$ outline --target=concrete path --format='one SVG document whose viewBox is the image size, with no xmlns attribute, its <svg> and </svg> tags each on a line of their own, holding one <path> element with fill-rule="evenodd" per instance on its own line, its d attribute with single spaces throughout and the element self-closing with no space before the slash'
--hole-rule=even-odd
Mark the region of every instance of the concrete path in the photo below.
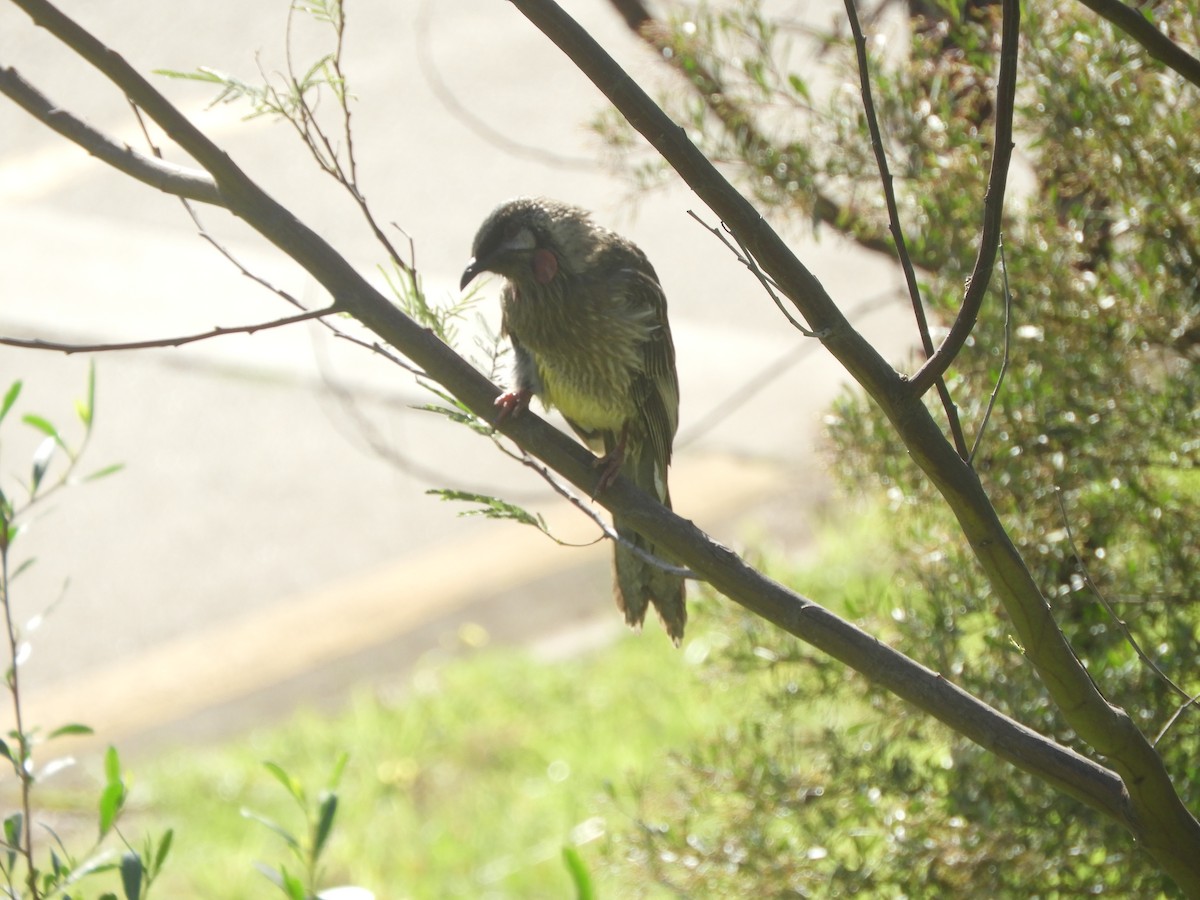
<svg viewBox="0 0 1200 900">
<path fill-rule="evenodd" d="M 54 607 L 36 633 L 25 673 L 31 716 L 48 725 L 84 719 L 111 741 L 182 721 L 201 731 L 280 712 L 294 699 L 338 691 L 356 680 L 402 670 L 416 655 L 472 622 L 509 641 L 587 621 L 617 622 L 607 582 L 607 549 L 565 550 L 516 525 L 457 518 L 458 509 L 424 494 L 431 485 L 482 491 L 544 510 L 573 535 L 593 537 L 582 517 L 554 502 L 544 486 L 481 439 L 412 406 L 429 400 L 404 372 L 309 325 L 167 350 L 97 356 L 99 410 L 89 464 L 125 463 L 123 473 L 64 494 L 39 516 L 16 549 L 38 561 L 12 588 L 21 620 Z M 822 413 L 846 378 L 819 348 L 799 337 L 727 252 L 686 214 L 702 205 L 678 184 L 638 200 L 597 162 L 599 147 L 586 128 L 603 99 L 510 5 L 489 0 L 419 3 L 356 0 L 351 7 L 345 66 L 355 94 L 356 147 L 366 194 L 379 216 L 411 234 L 428 291 L 450 303 L 477 224 L 498 201 L 517 194 L 546 194 L 579 203 L 644 246 L 667 288 L 683 389 L 681 441 L 672 489 L 680 512 L 736 544 L 741 521 L 773 496 L 820 496 L 824 477 L 815 449 Z M 0 334 L 90 342 L 147 339 L 273 319 L 290 311 L 215 254 L 176 202 L 104 168 L 8 103 L 0 100 Z M 211 66 L 254 79 L 256 52 L 267 73 L 278 69 L 287 3 L 130 4 L 73 0 L 62 5 L 143 71 Z M 187 82 L 157 83 L 270 192 L 369 272 L 381 258 L 351 204 L 309 161 L 288 129 L 227 106 L 204 109 L 212 93 Z M 11 7 L 0 5 L 0 64 L 13 65 L 60 104 L 142 147 L 126 104 Z M 902 356 L 914 336 L 893 268 L 828 236 L 820 242 L 795 233 L 800 255 L 846 309 L 868 306 L 856 321 L 891 356 Z M 0 348 L 0 390 L 19 377 L 27 385 L 20 410 L 69 424 L 89 363 L 81 358 Z M 227 215 L 202 210 L 207 228 L 249 269 L 314 305 L 323 301 L 304 273 Z M 576 11 L 637 77 L 659 71 L 603 3 Z M 23 473 L 38 435 L 5 423 L 0 478 Z M 310 59 L 324 45 L 311 27 L 298 30 L 297 58 Z M 784 373 L 731 407 L 728 401 L 773 369 Z M 479 311 L 495 319 L 494 284 Z"/>
</svg>

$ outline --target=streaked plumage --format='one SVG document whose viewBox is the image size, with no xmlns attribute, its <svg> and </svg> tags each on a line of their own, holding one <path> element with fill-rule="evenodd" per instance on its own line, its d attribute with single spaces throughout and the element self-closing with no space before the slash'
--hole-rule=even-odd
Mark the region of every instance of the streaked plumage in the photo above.
<svg viewBox="0 0 1200 900">
<path fill-rule="evenodd" d="M 653 267 L 636 244 L 594 223 L 586 211 L 551 200 L 522 198 L 502 204 L 482 223 L 473 245 L 473 258 L 462 276 L 463 287 L 482 271 L 493 271 L 507 279 L 502 294 L 502 328 L 514 346 L 515 386 L 497 402 L 508 410 L 518 412 L 532 394 L 559 410 L 582 439 L 646 491 L 670 507 L 667 472 L 678 421 L 679 391 L 666 300 Z M 683 580 L 618 544 L 615 551 L 615 596 L 630 625 L 640 626 L 649 603 L 655 606 L 676 644 L 681 640 L 686 619 Z M 621 536 L 658 557 L 655 547 L 616 518 L 613 523 Z"/>
</svg>

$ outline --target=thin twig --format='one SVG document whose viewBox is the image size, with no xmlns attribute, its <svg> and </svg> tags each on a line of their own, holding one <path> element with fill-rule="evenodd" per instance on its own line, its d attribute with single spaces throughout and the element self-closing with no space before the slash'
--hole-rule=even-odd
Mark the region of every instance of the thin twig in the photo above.
<svg viewBox="0 0 1200 900">
<path fill-rule="evenodd" d="M 602 536 L 629 550 L 644 561 L 669 573 L 694 580 L 705 580 L 692 570 L 671 564 L 638 546 L 621 535 L 586 501 L 567 487 L 543 464 L 519 447 L 517 452 L 511 450 L 498 440 L 494 441 L 502 451 L 538 474 L 552 489 L 593 522 L 602 531 Z M 557 538 L 547 532 L 548 536 L 561 543 Z"/>
<path fill-rule="evenodd" d="M 1157 747 L 1158 743 L 1162 740 L 1179 719 L 1186 710 L 1195 705 L 1200 701 L 1200 693 L 1187 699 L 1175 712 L 1168 720 L 1152 741 L 1152 746 Z"/>
<path fill-rule="evenodd" d="M 806 341 L 792 347 L 775 359 L 767 363 L 729 393 L 725 398 L 711 407 L 676 438 L 674 445 L 676 449 L 692 444 L 723 421 L 730 415 L 744 407 L 747 401 L 809 355 L 819 349 L 821 345 Z M 889 291 L 864 300 L 848 309 L 847 314 L 851 318 L 884 306 L 893 301 L 896 293 Z"/>
<path fill-rule="evenodd" d="M 844 0 L 856 54 L 864 112 L 883 190 L 891 234 L 894 242 L 896 255 L 901 266 L 917 323 L 922 346 L 927 357 L 933 354 L 934 349 L 913 264 L 907 246 L 900 220 L 893 179 L 887 159 L 872 95 L 866 40 L 858 18 L 854 0 Z"/>
<path fill-rule="evenodd" d="M 972 466 L 981 443 L 1006 374 L 1010 358 L 1011 316 L 1011 294 L 1009 286 L 1003 240 L 1002 235 L 999 246 L 1004 302 L 1004 335 L 1001 367 L 995 385 L 991 394 L 967 461 Z"/>
<path fill-rule="evenodd" d="M 0 337 L 0 344 L 19 348 L 60 352 L 69 355 L 79 353 L 91 353 L 176 347 L 212 338 L 236 334 L 250 334 L 318 318 L 339 312 L 338 306 L 334 304 L 325 308 L 305 312 L 273 321 L 242 326 L 218 327 L 206 332 L 183 336 L 139 341 L 111 343 L 80 344 L 34 339 Z"/>
<path fill-rule="evenodd" d="M 864 111 L 883 190 L 895 252 L 902 269 L 917 324 L 922 347 L 927 359 L 934 354 L 934 348 L 914 268 L 901 225 L 893 180 L 888 163 L 872 95 L 866 40 L 857 13 L 854 0 L 844 0 L 856 54 Z M 943 377 L 938 376 L 936 387 L 956 449 L 961 457 L 966 459 L 968 455 L 965 438 L 957 410 Z"/>
<path fill-rule="evenodd" d="M 444 80 L 431 52 L 433 41 L 430 24 L 430 12 L 437 4 L 424 0 L 417 10 L 415 24 L 415 57 L 424 79 L 445 110 L 490 145 L 516 158 L 529 159 L 554 168 L 594 172 L 600 163 L 595 159 L 556 153 L 539 146 L 514 140 L 509 134 L 495 128 L 465 105 Z"/>
<path fill-rule="evenodd" d="M 688 214 L 703 227 L 715 236 L 734 254 L 735 258 L 749 270 L 762 285 L 774 303 L 787 320 L 806 337 L 816 337 L 816 333 L 806 327 L 792 315 L 775 291 L 778 286 L 762 271 L 738 236 L 722 222 L 720 228 L 710 225 L 703 221 L 695 211 L 688 209 Z M 736 248 L 730 238 L 737 242 Z"/>
<path fill-rule="evenodd" d="M 975 325 L 988 287 L 998 252 L 1007 179 L 1013 148 L 1013 119 L 1016 97 L 1016 81 L 1020 32 L 1020 0 L 1003 0 L 1000 59 L 995 110 L 995 135 L 991 167 L 984 201 L 983 218 L 978 255 L 967 284 L 959 313 L 948 334 L 938 349 L 910 379 L 911 390 L 921 396 L 943 376 L 965 344 Z"/>
<path fill-rule="evenodd" d="M 1166 684 L 1178 695 L 1190 701 L 1191 696 L 1171 679 L 1142 649 L 1125 622 L 1118 615 L 1092 579 L 1076 545 L 1061 488 L 1056 486 L 1055 492 L 1071 551 L 1076 560 L 1086 584 L 1116 624 L 1119 630 L 1142 661 Z"/>
</svg>

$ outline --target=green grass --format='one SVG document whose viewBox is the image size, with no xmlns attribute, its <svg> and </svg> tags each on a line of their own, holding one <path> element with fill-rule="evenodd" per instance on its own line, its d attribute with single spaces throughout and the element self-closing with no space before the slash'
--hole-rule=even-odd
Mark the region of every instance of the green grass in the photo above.
<svg viewBox="0 0 1200 900">
<path fill-rule="evenodd" d="M 144 807 L 138 825 L 175 827 L 176 838 L 160 897 L 260 898 L 273 889 L 252 867 L 252 861 L 290 862 L 282 839 L 238 813 L 248 807 L 302 833 L 302 819 L 282 788 L 261 763 L 272 760 L 317 792 L 343 749 L 350 757 L 340 788 L 341 802 L 322 884 L 355 883 L 375 890 L 378 897 L 567 897 L 574 893 L 562 855 L 564 845 L 579 845 L 584 864 L 595 870 L 606 835 L 629 824 L 609 795 L 609 786 L 640 782 L 669 766 L 668 755 L 686 749 L 730 719 L 744 702 L 707 676 L 702 662 L 710 642 L 723 640 L 721 631 L 701 628 L 682 653 L 648 627 L 646 635 L 625 637 L 578 660 L 542 662 L 520 651 L 480 652 L 468 659 L 421 667 L 414 678 L 390 691 L 358 691 L 345 711 L 331 718 L 308 712 L 224 746 L 179 750 L 138 766 L 135 797 Z M 601 896 L 611 896 L 603 872 L 593 871 Z"/>
<path fill-rule="evenodd" d="M 723 815 L 719 801 L 699 819 L 682 785 L 691 777 L 682 761 L 712 746 L 740 742 L 780 716 L 771 701 L 816 655 L 720 598 L 693 599 L 689 636 L 682 650 L 674 649 L 652 621 L 643 635 L 623 634 L 615 642 L 570 659 L 545 660 L 519 649 L 482 649 L 454 659 L 432 656 L 395 684 L 357 690 L 336 715 L 308 711 L 226 743 L 176 749 L 132 764 L 130 811 L 121 828 L 140 847 L 140 835 L 174 829 L 174 845 L 154 895 L 160 898 L 255 898 L 281 896 L 253 866 L 257 862 L 299 869 L 283 838 L 240 813 L 247 808 L 303 835 L 304 817 L 264 762 L 274 762 L 305 786 L 313 803 L 343 751 L 350 757 L 340 783 L 337 819 L 323 861 L 319 886 L 360 884 L 381 898 L 563 898 L 577 895 L 563 847 L 576 847 L 575 871 L 586 870 L 599 897 L 675 897 L 648 876 L 642 819 L 675 829 L 717 827 Z M 863 546 L 881 547 L 878 518 L 864 517 L 823 536 L 819 558 L 793 572 L 777 555 L 766 568 L 821 600 L 839 596 L 839 608 L 853 617 L 886 621 L 893 602 L 880 569 L 885 552 L 863 553 Z M 815 692 L 788 706 L 786 730 L 795 735 L 848 726 L 868 715 L 865 702 Z M 57 798 L 66 807 L 90 808 L 94 795 L 84 793 L 77 803 Z M 781 649 L 798 661 L 773 664 Z"/>
</svg>

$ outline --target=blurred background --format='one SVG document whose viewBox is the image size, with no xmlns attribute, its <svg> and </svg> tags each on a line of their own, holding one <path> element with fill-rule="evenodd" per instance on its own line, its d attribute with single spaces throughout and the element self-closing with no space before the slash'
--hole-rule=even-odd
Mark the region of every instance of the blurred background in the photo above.
<svg viewBox="0 0 1200 900">
<path fill-rule="evenodd" d="M 543 484 L 468 431 L 413 408 L 432 399 L 397 367 L 310 324 L 168 349 L 78 356 L 0 348 L 0 381 L 25 381 L 21 407 L 68 427 L 94 361 L 99 395 L 90 467 L 123 463 L 121 473 L 60 497 L 36 518 L 20 549 L 37 560 L 13 594 L 23 620 L 52 608 L 36 632 L 24 676 L 33 710 L 48 721 L 86 718 L 108 741 L 130 736 L 222 734 L 302 704 L 340 697 L 350 683 L 402 671 L 425 651 L 490 640 L 579 642 L 606 639 L 619 630 L 608 587 L 608 548 L 562 549 L 530 529 L 457 516 L 461 509 L 425 494 L 433 486 L 490 493 L 546 513 L 565 539 L 587 542 L 596 536 L 584 518 L 554 501 Z M 804 510 L 827 493 L 817 447 L 821 412 L 845 380 L 819 347 L 792 330 L 736 259 L 686 213 L 716 221 L 679 182 L 640 197 L 606 169 L 590 123 L 604 107 L 603 97 L 511 6 L 480 0 L 445 4 L 364 0 L 349 7 L 344 55 L 361 183 L 374 213 L 413 254 L 431 299 L 452 304 L 474 232 L 490 208 L 515 194 L 547 195 L 585 206 L 646 249 L 667 288 L 684 402 L 673 488 L 678 510 L 723 540 L 738 543 L 749 528 L 769 541 L 799 545 L 806 537 Z M 204 240 L 177 201 L 111 171 L 6 101 L 0 112 L 0 333 L 86 343 L 152 339 L 280 318 L 292 309 L 239 272 Z M 216 0 L 203 4 L 66 3 L 64 9 L 144 72 L 208 67 L 253 82 L 284 70 L 287 5 Z M 384 258 L 346 194 L 315 166 L 289 126 L 213 100 L 213 86 L 148 76 L 247 172 L 358 266 L 373 275 Z M 59 103 L 137 149 L 146 143 L 125 99 L 11 7 L 0 7 L 0 57 Z M 796 235 L 801 257 L 890 357 L 904 353 L 912 332 L 891 266 L 827 236 L 818 242 Z M 314 307 L 325 302 L 304 272 L 227 215 L 200 207 L 204 229 L 248 269 Z M 663 83 L 652 56 L 603 2 L 572 10 L 636 77 Z M 301 16 L 293 27 L 293 54 L 302 63 L 330 50 L 330 33 Z M 8 428 L 4 472 L 24 465 L 41 435 Z M 490 283 L 474 309 L 495 326 L 497 285 Z M 797 12 L 823 25 L 824 4 L 800 5 Z M 653 622 L 644 639 L 670 648 Z M 164 142 L 166 158 L 188 162 Z"/>
</svg>

